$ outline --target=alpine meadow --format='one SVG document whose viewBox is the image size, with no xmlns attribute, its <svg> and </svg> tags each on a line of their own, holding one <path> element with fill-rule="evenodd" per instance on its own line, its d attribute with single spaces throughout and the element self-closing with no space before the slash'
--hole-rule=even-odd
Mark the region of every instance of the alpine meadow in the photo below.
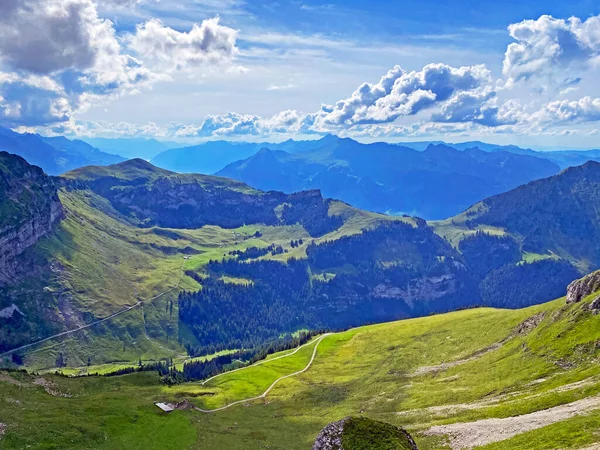
<svg viewBox="0 0 600 450">
<path fill-rule="evenodd" d="M 365 450 L 600 450 L 600 126 L 600 6 L 587 0 L 474 2 L 454 0 L 251 1 L 245 0 L 0 0 L 0 449 Z"/>
</svg>

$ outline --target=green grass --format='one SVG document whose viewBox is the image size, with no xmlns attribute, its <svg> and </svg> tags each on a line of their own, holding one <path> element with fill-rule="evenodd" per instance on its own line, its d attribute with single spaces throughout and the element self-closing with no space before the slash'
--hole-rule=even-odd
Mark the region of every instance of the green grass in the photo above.
<svg viewBox="0 0 600 450">
<path fill-rule="evenodd" d="M 384 422 L 375 421 L 362 417 L 352 417 L 345 422 L 342 439 L 342 443 L 344 450 L 412 450 L 412 447 L 406 435 L 396 427 Z"/>
<path fill-rule="evenodd" d="M 8 424 L 4 444 L 8 448 L 24 448 L 32 443 L 46 442 L 59 448 L 122 448 L 122 443 L 137 439 L 148 444 L 147 448 L 167 448 L 290 449 L 309 449 L 320 429 L 328 423 L 349 416 L 361 416 L 406 428 L 414 437 L 421 450 L 448 448 L 441 437 L 428 437 L 421 434 L 431 426 L 521 415 L 568 403 L 600 393 L 600 353 L 595 343 L 600 341 L 600 317 L 583 310 L 582 303 L 566 306 L 563 298 L 547 304 L 516 311 L 483 308 L 358 328 L 325 337 L 319 345 L 316 358 L 310 369 L 302 374 L 281 381 L 266 398 L 211 414 L 188 410 L 163 416 L 152 403 L 156 401 L 177 401 L 187 398 L 199 407 L 210 409 L 235 401 L 260 395 L 276 378 L 305 368 L 313 347 L 308 345 L 292 356 L 221 376 L 204 385 L 188 383 L 169 388 L 160 384 L 156 374 L 144 373 L 111 378 L 60 378 L 48 376 L 61 390 L 73 394 L 71 398 L 51 397 L 38 387 L 21 388 L 0 380 L 0 404 L 0 422 Z M 489 445 L 486 449 L 528 449 L 579 448 L 599 441 L 600 413 L 594 412 Z M 545 316 L 538 326 L 527 334 L 516 334 L 517 326 L 527 318 L 540 313 Z M 178 430 L 172 443 L 144 438 L 168 426 Z M 462 364 L 416 374 L 417 369 L 466 359 Z M 581 381 L 586 381 L 571 388 L 557 389 Z M 502 345 L 488 352 L 481 352 L 498 343 Z M 55 429 L 63 430 L 59 437 Z"/>
<path fill-rule="evenodd" d="M 528 252 L 523 252 L 522 259 L 523 257 L 523 262 L 527 263 L 531 263 L 547 259 L 559 259 L 559 257 L 551 252 L 547 254 L 539 254 Z"/>
<path fill-rule="evenodd" d="M 32 347 L 22 354 L 28 367 L 37 370 L 53 370 L 58 353 L 64 353 L 69 367 L 77 368 L 88 365 L 119 364 L 164 358 L 177 358 L 186 352 L 179 341 L 194 343 L 194 337 L 178 322 L 177 295 L 180 289 L 197 290 L 201 288 L 196 280 L 181 273 L 190 270 L 202 275 L 209 261 L 231 257 L 228 252 L 254 247 L 265 247 L 273 244 L 283 246 L 288 252 L 281 255 L 266 255 L 267 259 L 285 260 L 291 257 L 303 258 L 310 238 L 302 226 L 265 226 L 259 224 L 232 229 L 209 226 L 191 230 L 135 227 L 121 216 L 106 199 L 86 190 L 60 190 L 59 195 L 65 211 L 65 218 L 52 233 L 40 241 L 31 252 L 37 257 L 53 263 L 52 283 L 34 288 L 29 279 L 24 281 L 30 289 L 44 294 L 48 299 L 23 299 L 30 302 L 30 311 L 36 311 L 36 301 L 53 302 L 60 292 L 66 300 L 53 306 L 56 317 L 49 321 L 55 331 L 38 334 L 33 331 L 22 344 L 62 331 L 72 329 L 108 316 L 144 300 L 144 305 L 97 326 Z M 383 220 L 395 220 L 384 216 L 360 211 L 339 202 L 333 202 L 330 213 L 344 216 L 345 223 L 341 228 L 319 239 L 324 240 L 358 232 Z M 125 165 L 121 177 L 133 179 L 146 173 L 148 168 Z M 104 168 L 84 168 L 90 177 L 102 176 Z M 304 245 L 292 249 L 290 240 L 304 239 Z M 225 278 L 225 282 L 246 284 L 249 280 Z M 155 297 L 177 286 L 166 295 Z M 258 230 L 261 234 L 260 238 L 253 237 Z M 145 174 L 151 177 L 159 174 Z"/>
</svg>

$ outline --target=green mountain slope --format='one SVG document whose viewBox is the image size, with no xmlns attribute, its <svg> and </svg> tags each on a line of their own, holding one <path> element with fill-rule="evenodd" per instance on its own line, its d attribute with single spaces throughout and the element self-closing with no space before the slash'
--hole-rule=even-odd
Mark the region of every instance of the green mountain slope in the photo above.
<svg viewBox="0 0 600 450">
<path fill-rule="evenodd" d="M 511 235 L 519 244 L 523 252 L 543 258 L 557 257 L 570 261 L 579 267 L 583 273 L 600 267 L 600 248 L 597 244 L 600 231 L 598 213 L 600 206 L 600 163 L 590 161 L 584 165 L 570 168 L 555 176 L 533 182 L 503 194 L 483 200 L 458 216 L 435 224 L 440 233 L 457 243 L 465 236 L 473 233 L 473 230 L 494 230 Z"/>
<path fill-rule="evenodd" d="M 2 177 L 20 197 L 10 191 L 8 207 L 13 211 L 1 217 L 6 220 L 16 217 L 26 225 L 30 223 L 29 212 L 35 212 L 36 222 L 44 226 L 26 248 L 10 256 L 11 267 L 24 269 L 0 286 L 0 353 L 26 345 L 23 349 L 1 356 L 5 362 L 23 361 L 30 367 L 43 368 L 54 367 L 57 361 L 71 366 L 174 357 L 185 355 L 181 342 L 195 340 L 179 320 L 177 295 L 181 289 L 198 290 L 198 281 L 188 275 L 233 251 L 243 251 L 249 247 L 284 246 L 289 252 L 272 256 L 282 260 L 303 249 L 290 247 L 291 239 L 309 239 L 311 234 L 325 233 L 319 239 L 333 239 L 358 232 L 364 227 L 392 219 L 353 209 L 342 203 L 323 200 L 317 192 L 288 196 L 284 194 L 259 192 L 237 182 L 213 177 L 174 174 L 136 160 L 108 168 L 96 167 L 82 169 L 60 178 L 50 179 L 18 157 L 2 153 L 6 161 L 2 168 Z M 154 222 L 194 228 L 160 228 L 148 222 Z M 51 206 L 61 212 L 63 220 L 50 219 Z M 181 204 L 172 194 L 174 189 L 186 198 Z M 36 189 L 41 191 L 40 197 L 23 197 Z M 6 239 L 3 248 L 13 249 L 14 240 Z M 23 178 L 26 174 L 32 187 L 24 190 Z M 138 210 L 129 208 L 142 206 L 142 197 L 149 207 Z M 57 334 L 56 338 L 27 346 Z M 201 226 L 189 220 L 202 220 Z M 223 200 L 228 204 L 225 208 L 219 206 Z M 206 208 L 202 217 L 199 208 Z"/>
<path fill-rule="evenodd" d="M 67 378 L 45 375 L 43 383 L 33 376 L 17 373 L 3 373 L 0 378 L 0 393 L 11 405 L 0 410 L 0 422 L 7 425 L 2 443 L 9 448 L 22 448 L 28 445 L 50 442 L 63 448 L 122 448 L 128 444 L 150 448 L 262 448 L 309 449 L 324 425 L 350 415 L 365 417 L 408 429 L 420 450 L 471 448 L 537 450 L 594 448 L 600 428 L 600 368 L 597 364 L 600 316 L 596 314 L 597 293 L 591 293 L 578 303 L 566 304 L 564 299 L 522 310 L 476 309 L 353 329 L 318 339 L 297 352 L 272 355 L 265 363 L 224 375 L 205 383 L 186 383 L 169 388 L 159 382 L 156 374 L 142 373 L 110 378 Z M 213 413 L 202 413 L 183 402 L 183 409 L 164 416 L 154 405 L 155 401 L 179 402 L 185 400 L 202 409 L 213 409 L 239 400 L 243 402 Z M 276 379 L 297 373 L 279 381 L 264 398 L 242 401 L 262 394 Z"/>
<path fill-rule="evenodd" d="M 566 259 L 548 258 L 533 264 L 524 264 L 531 255 L 512 234 L 497 239 L 465 228 L 472 236 L 453 247 L 422 220 L 405 217 L 394 218 L 361 211 L 340 202 L 324 199 L 317 190 L 292 194 L 259 191 L 230 179 L 165 171 L 140 159 L 106 167 L 94 166 L 78 169 L 53 180 L 65 217 L 17 258 L 12 266 L 33 268 L 27 274 L 6 285 L 2 294 L 3 323 L 2 350 L 18 350 L 1 356 L 5 360 L 23 360 L 32 367 L 75 366 L 113 362 L 131 363 L 139 358 L 183 357 L 185 349 L 199 355 L 214 351 L 254 347 L 300 329 L 341 328 L 422 315 L 479 305 L 519 307 L 552 299 L 563 293 L 567 284 L 579 273 Z M 449 227 L 460 235 L 461 223 L 435 225 Z M 506 233 L 488 224 L 477 228 Z"/>
<path fill-rule="evenodd" d="M 179 174 L 160 169 L 143 160 L 135 159 L 112 166 L 105 167 L 91 166 L 66 173 L 64 178 L 81 182 L 106 199 L 133 224 L 145 227 L 154 225 L 172 228 L 199 228 L 206 225 L 215 225 L 227 228 L 237 228 L 245 224 L 288 225 L 300 223 L 314 236 L 320 236 L 338 228 L 343 223 L 337 217 L 329 215 L 330 200 L 324 200 L 318 191 L 303 192 L 289 195 L 278 192 L 264 192 L 253 189 L 242 183 L 224 178 L 193 174 Z"/>
</svg>

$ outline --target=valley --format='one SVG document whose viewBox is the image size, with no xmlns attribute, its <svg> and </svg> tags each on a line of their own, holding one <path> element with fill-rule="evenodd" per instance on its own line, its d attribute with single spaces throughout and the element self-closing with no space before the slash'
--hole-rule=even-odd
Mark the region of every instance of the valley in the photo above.
<svg viewBox="0 0 600 450">
<path fill-rule="evenodd" d="M 596 1 L 327 0 L 0 0 L 0 450 L 600 450 L 600 93 L 600 3 Z"/>
<path fill-rule="evenodd" d="M 1 217 L 5 235 L 23 235 L 21 247 L 4 252 L 5 275 L 1 285 L 0 393 L 11 416 L 0 413 L 3 446 L 20 448 L 50 439 L 55 448 L 115 448 L 165 445 L 171 448 L 309 448 L 322 427 L 347 416 L 364 417 L 407 429 L 420 449 L 578 449 L 597 443 L 595 422 L 600 408 L 600 373 L 597 369 L 597 274 L 581 282 L 562 299 L 570 282 L 599 267 L 596 248 L 581 236 L 595 236 L 600 164 L 588 163 L 482 201 L 454 218 L 433 222 L 410 216 L 389 216 L 360 210 L 340 201 L 323 198 L 318 190 L 295 193 L 265 192 L 226 178 L 170 172 L 138 159 L 109 166 L 89 166 L 51 178 L 16 157 L 2 153 L 4 209 L 15 212 Z M 156 401 L 180 406 L 170 414 L 159 413 Z M 548 198 L 548 202 L 529 202 L 533 198 Z"/>
<path fill-rule="evenodd" d="M 409 430 L 420 449 L 464 449 L 476 443 L 483 449 L 584 449 L 597 442 L 600 378 L 597 361 L 598 317 L 590 307 L 598 293 L 592 293 L 577 303 L 565 304 L 565 298 L 522 310 L 476 309 L 359 328 L 320 337 L 288 356 L 275 354 L 260 364 L 214 378 L 203 383 L 186 383 L 170 387 L 160 383 L 156 374 L 149 372 L 113 377 L 66 378 L 49 374 L 43 376 L 53 387 L 54 396 L 34 383 L 36 377 L 19 372 L 4 372 L 0 385 L 3 401 L 11 403 L 11 417 L 0 414 L 0 422 L 6 424 L 4 445 L 23 447 L 51 434 L 53 428 L 64 430 L 52 440 L 56 446 L 84 448 L 120 448 L 127 443 L 156 446 L 163 442 L 171 448 L 309 448 L 319 430 L 327 423 L 348 415 L 363 416 L 397 425 Z M 178 403 L 184 400 L 207 412 L 238 401 L 242 402 L 209 414 L 189 408 L 162 415 L 152 403 L 159 401 Z M 488 424 L 492 418 L 500 424 L 512 417 L 515 424 L 501 434 Z M 244 400 L 261 395 L 277 379 L 282 379 L 263 398 Z"/>
</svg>

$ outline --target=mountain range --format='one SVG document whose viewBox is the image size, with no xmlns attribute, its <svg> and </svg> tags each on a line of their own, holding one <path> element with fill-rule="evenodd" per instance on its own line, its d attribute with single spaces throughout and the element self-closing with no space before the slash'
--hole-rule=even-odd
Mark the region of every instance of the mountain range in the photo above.
<svg viewBox="0 0 600 450">
<path fill-rule="evenodd" d="M 441 141 L 410 142 L 398 144 L 381 143 L 363 144 L 351 139 L 328 135 L 318 140 L 251 143 L 213 141 L 190 147 L 169 149 L 155 156 L 151 161 L 156 166 L 182 173 L 212 173 L 242 181 L 258 189 L 291 192 L 309 189 L 320 189 L 326 197 L 337 198 L 359 208 L 391 214 L 405 214 L 417 215 L 430 220 L 442 219 L 457 214 L 482 198 L 504 192 L 527 182 L 554 174 L 565 168 L 582 164 L 590 160 L 600 160 L 600 151 L 594 150 L 537 151 L 512 145 L 504 146 L 477 141 L 447 144 Z"/>
<path fill-rule="evenodd" d="M 122 156 L 127 159 L 140 158 L 148 160 L 163 152 L 173 148 L 184 147 L 184 145 L 179 143 L 166 141 L 161 141 L 151 138 L 82 138 L 86 143 L 106 153 Z"/>
<path fill-rule="evenodd" d="M 386 143 L 362 144 L 350 139 L 342 139 L 329 136 L 310 144 L 313 148 L 292 153 L 264 148 L 250 158 L 233 163 L 218 171 L 217 175 L 236 179 L 263 190 L 277 190 L 291 192 L 308 189 L 320 189 L 326 197 L 337 198 L 360 208 L 384 213 L 416 215 L 428 219 L 443 219 L 458 213 L 483 198 L 509 190 L 527 182 L 560 172 L 559 166 L 542 158 L 506 152 L 485 152 L 476 148 L 460 151 L 442 144 L 429 146 L 423 151 Z"/>
<path fill-rule="evenodd" d="M 86 345 L 63 347 L 72 361 L 107 361 L 141 352 L 179 353 L 182 345 L 194 354 L 213 349 L 252 347 L 298 329 L 341 328 L 480 305 L 517 308 L 559 297 L 570 281 L 600 266 L 600 253 L 580 236 L 595 236 L 599 228 L 593 212 L 599 209 L 600 163 L 589 163 L 484 200 L 454 218 L 430 223 L 418 218 L 386 216 L 356 209 L 343 202 L 324 199 L 317 190 L 288 194 L 275 191 L 260 191 L 238 181 L 211 176 L 170 172 L 139 159 L 108 166 L 89 166 L 71 171 L 60 177 L 48 177 L 19 157 L 3 153 L 3 179 L 10 180 L 5 186 L 3 209 L 0 237 L 3 273 L 11 274 L 0 281 L 0 311 L 7 311 L 0 334 L 0 348 L 8 350 L 72 328 L 85 327 Z M 22 357 L 35 367 L 53 364 L 52 353 L 39 351 Z M 96 321 L 119 312 L 118 320 L 92 327 Z"/>
<path fill-rule="evenodd" d="M 1 412 L 3 443 L 17 448 L 44 441 L 52 428 L 70 431 L 67 443 L 62 431 L 55 441 L 64 446 L 120 448 L 131 444 L 169 442 L 186 449 L 194 442 L 201 446 L 236 447 L 263 448 L 266 439 L 285 448 L 305 448 L 325 424 L 357 410 L 409 429 L 409 448 L 440 448 L 459 439 L 538 450 L 549 447 L 527 444 L 532 437 L 566 443 L 574 426 L 583 444 L 593 442 L 596 416 L 583 416 L 596 407 L 599 271 L 573 283 L 574 279 L 600 267 L 600 252 L 594 243 L 600 236 L 600 163 L 589 162 L 484 199 L 449 219 L 428 222 L 418 217 L 381 215 L 324 197 L 318 189 L 292 193 L 260 190 L 230 178 L 168 171 L 139 158 L 106 166 L 86 166 L 52 177 L 17 155 L 0 152 L 0 361 L 9 371 L 0 371 L 0 393 L 11 405 Z M 490 167 L 500 159 L 516 178 L 519 166 L 510 170 L 511 153 L 448 149 L 440 144 L 419 152 L 418 164 L 430 163 L 429 152 L 440 163 L 461 156 L 465 169 Z M 349 421 L 360 428 L 344 430 L 370 444 L 407 435 L 386 424 Z M 499 437 L 481 421 L 492 417 L 515 432 Z M 536 414 L 533 427 L 502 422 L 518 415 Z M 168 420 L 178 433 L 161 431 L 158 437 L 147 437 Z M 181 410 L 161 416 L 153 402 Z M 566 294 L 568 298 L 532 307 Z M 27 433 L 14 432 L 24 426 L 32 429 Z M 210 413 L 209 422 L 197 418 Z M 255 427 L 268 427 L 259 435 Z"/>
<path fill-rule="evenodd" d="M 88 165 L 107 165 L 124 161 L 122 157 L 116 155 L 105 153 L 80 140 L 70 140 L 62 136 L 52 137 L 46 137 L 30 133 L 20 134 L 9 129 L 0 127 L 0 150 L 19 155 L 24 158 L 31 164 L 39 166 L 47 173 L 51 175 L 58 175 L 72 169 Z"/>
</svg>

